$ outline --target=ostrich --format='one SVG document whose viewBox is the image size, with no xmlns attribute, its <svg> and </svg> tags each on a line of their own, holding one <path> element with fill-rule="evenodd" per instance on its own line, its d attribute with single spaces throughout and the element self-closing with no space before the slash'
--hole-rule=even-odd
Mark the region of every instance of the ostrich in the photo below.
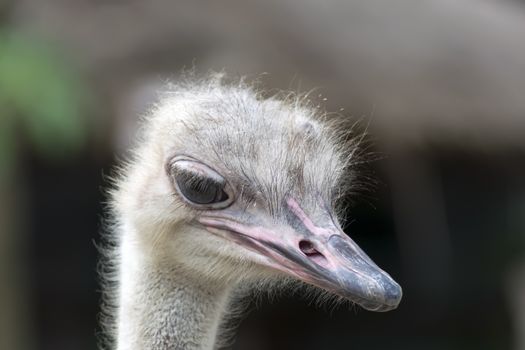
<svg viewBox="0 0 525 350">
<path fill-rule="evenodd" d="M 350 147 L 341 144 L 335 124 L 316 115 L 320 112 L 298 97 L 264 98 L 250 85 L 243 82 L 227 83 L 218 78 L 183 83 L 170 87 L 145 120 L 143 135 L 128 163 L 121 167 L 111 194 L 110 208 L 114 219 L 110 236 L 112 249 L 106 255 L 110 268 L 105 274 L 107 330 L 118 350 L 154 349 L 211 349 L 219 347 L 219 332 L 237 297 L 246 289 L 271 289 L 278 285 L 298 283 L 358 304 L 367 310 L 386 311 L 396 308 L 402 296 L 401 287 L 374 263 L 340 228 L 336 207 L 346 182 L 352 184 L 352 166 L 357 145 Z"/>
</svg>

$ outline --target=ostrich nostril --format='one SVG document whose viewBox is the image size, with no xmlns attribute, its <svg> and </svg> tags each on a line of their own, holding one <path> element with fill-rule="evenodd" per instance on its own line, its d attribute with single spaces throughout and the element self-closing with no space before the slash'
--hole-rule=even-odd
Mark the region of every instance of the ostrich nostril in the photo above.
<svg viewBox="0 0 525 350">
<path fill-rule="evenodd" d="M 326 259 L 323 254 L 318 251 L 314 246 L 312 242 L 305 240 L 301 240 L 299 243 L 299 249 L 309 258 L 316 263 L 320 265 L 325 265 Z"/>
<path fill-rule="evenodd" d="M 304 240 L 303 240 L 299 242 L 299 247 L 302 252 L 306 255 L 311 255 L 319 253 L 314 247 L 312 243 L 308 241 Z"/>
</svg>

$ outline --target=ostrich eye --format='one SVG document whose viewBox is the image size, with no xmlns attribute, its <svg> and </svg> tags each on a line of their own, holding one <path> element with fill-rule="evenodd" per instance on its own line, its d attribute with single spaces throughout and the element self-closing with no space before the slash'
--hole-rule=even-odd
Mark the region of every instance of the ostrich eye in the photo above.
<svg viewBox="0 0 525 350">
<path fill-rule="evenodd" d="M 215 171 L 204 164 L 196 161 L 184 158 L 182 159 L 176 159 L 171 165 L 169 169 L 170 174 L 175 186 L 181 197 L 188 203 L 198 208 L 222 208 L 230 204 L 233 198 L 229 194 L 229 188 L 225 179 Z"/>
<path fill-rule="evenodd" d="M 196 204 L 210 204 L 223 202 L 227 200 L 228 196 L 224 190 L 224 183 L 220 183 L 210 178 L 201 178 L 197 176 L 181 173 L 176 178 L 178 187 L 181 193 L 187 200 Z"/>
</svg>

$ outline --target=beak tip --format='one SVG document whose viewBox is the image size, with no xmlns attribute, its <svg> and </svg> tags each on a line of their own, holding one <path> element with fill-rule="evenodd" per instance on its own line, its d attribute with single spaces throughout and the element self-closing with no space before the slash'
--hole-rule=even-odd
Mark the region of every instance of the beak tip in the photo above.
<svg viewBox="0 0 525 350">
<path fill-rule="evenodd" d="M 386 304 L 393 307 L 393 308 L 397 308 L 402 298 L 403 294 L 401 286 L 395 282 L 391 284 L 386 288 L 385 289 L 385 304 Z"/>
<path fill-rule="evenodd" d="M 401 301 L 403 294 L 401 286 L 397 283 L 391 279 L 390 283 L 385 284 L 383 288 L 383 301 L 380 306 L 377 307 L 374 311 L 384 312 L 389 311 L 396 309 L 399 305 Z"/>
</svg>

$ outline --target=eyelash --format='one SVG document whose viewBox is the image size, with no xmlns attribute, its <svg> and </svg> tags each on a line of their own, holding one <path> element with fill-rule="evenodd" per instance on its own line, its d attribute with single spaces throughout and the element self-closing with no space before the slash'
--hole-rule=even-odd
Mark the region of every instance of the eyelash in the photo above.
<svg viewBox="0 0 525 350">
<path fill-rule="evenodd" d="M 181 179 L 189 185 L 204 191 L 211 187 L 215 187 L 219 188 L 224 186 L 224 183 L 215 180 L 208 177 L 204 177 L 192 172 L 181 170 L 178 175 Z"/>
</svg>

